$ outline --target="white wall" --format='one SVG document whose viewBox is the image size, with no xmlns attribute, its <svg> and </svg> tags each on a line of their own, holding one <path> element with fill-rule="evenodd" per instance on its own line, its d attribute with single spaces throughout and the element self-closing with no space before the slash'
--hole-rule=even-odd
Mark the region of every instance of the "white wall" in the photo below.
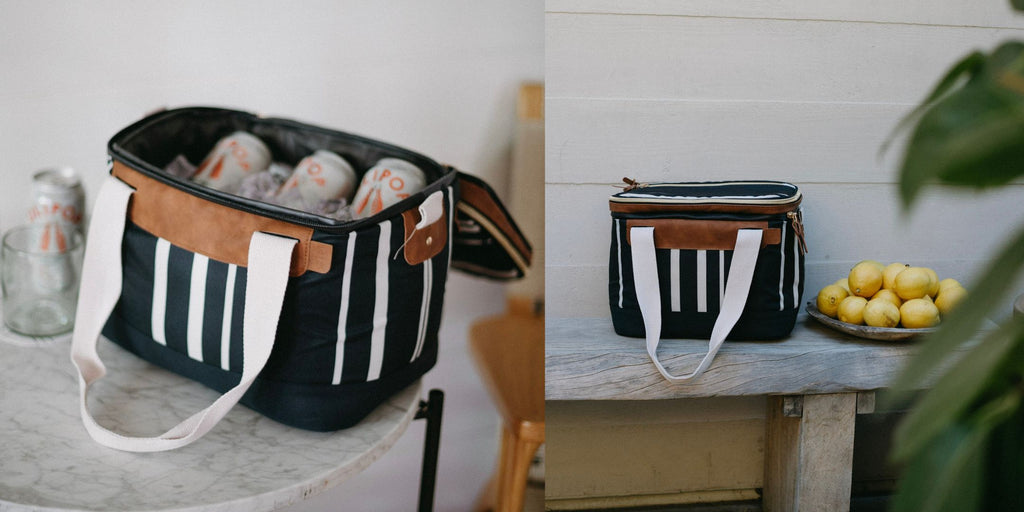
<svg viewBox="0 0 1024 512">
<path fill-rule="evenodd" d="M 547 312 L 550 317 L 607 317 L 607 271 L 610 224 L 606 200 L 624 175 L 647 181 L 696 181 L 745 178 L 792 181 L 803 189 L 808 246 L 806 295 L 844 275 L 852 264 L 864 258 L 932 266 L 942 275 L 969 279 L 1014 228 L 1024 220 L 1024 185 L 1019 184 L 989 194 L 958 193 L 949 189 L 931 189 L 909 217 L 901 217 L 895 188 L 897 151 L 880 161 L 877 150 L 900 118 L 917 103 L 952 63 L 973 49 L 991 50 L 1001 40 L 1024 37 L 1024 16 L 1014 16 L 1006 0 L 833 1 L 787 0 L 772 2 L 549 0 L 546 5 L 547 161 Z"/>
<path fill-rule="evenodd" d="M 106 143 L 115 132 L 159 106 L 221 105 L 283 116 L 363 134 L 414 149 L 486 179 L 505 195 L 519 83 L 543 78 L 543 22 L 541 1 L 335 1 L 125 2 L 105 1 L 77 2 L 0 0 L 0 228 L 22 223 L 29 204 L 30 173 L 45 166 L 70 165 L 82 174 L 90 205 L 105 171 Z M 466 510 L 493 466 L 497 419 L 465 353 L 465 328 L 472 319 L 504 310 L 502 286 L 455 275 L 450 280 L 443 327 L 441 361 L 426 383 L 447 388 L 448 398 L 438 486 L 438 510 Z M 423 425 L 417 421 L 402 444 L 364 478 L 342 487 L 312 508 L 358 510 L 411 509 L 415 504 Z M 375 504 L 368 497 L 389 500 Z"/>
</svg>

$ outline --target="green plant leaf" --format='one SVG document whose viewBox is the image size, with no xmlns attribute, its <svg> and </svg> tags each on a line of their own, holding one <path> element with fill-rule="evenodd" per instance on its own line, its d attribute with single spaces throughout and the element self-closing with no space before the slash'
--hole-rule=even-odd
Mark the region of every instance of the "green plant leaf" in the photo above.
<svg viewBox="0 0 1024 512">
<path fill-rule="evenodd" d="M 975 53 L 960 61 L 940 82 L 939 87 L 909 116 L 898 125 L 897 131 L 916 120 L 903 156 L 900 172 L 900 193 L 904 208 L 909 208 L 923 187 L 930 181 L 979 188 L 1002 185 L 1024 174 L 1024 145 L 1019 143 L 1024 137 L 1024 43 L 1012 41 L 1001 44 L 988 57 Z M 959 88 L 954 87 L 965 74 L 969 79 Z"/>
<path fill-rule="evenodd" d="M 1024 0 L 1010 0 L 1010 3 L 1013 8 L 1019 11 L 1024 11 Z"/>
<path fill-rule="evenodd" d="M 992 85 L 987 83 L 963 88 L 951 94 L 935 105 L 923 115 L 914 130 L 905 152 L 901 170 L 900 192 L 904 207 L 909 207 L 925 184 L 934 180 L 956 185 L 980 188 L 1005 184 L 1024 173 L 1024 144 L 1020 143 L 1024 136 L 1024 97 L 996 91 Z"/>
<path fill-rule="evenodd" d="M 1001 304 L 1007 292 L 1014 283 L 1024 263 L 1024 228 L 1021 228 L 1003 248 L 971 289 L 968 299 L 961 302 L 958 308 L 949 314 L 935 333 L 927 336 L 919 342 L 920 350 L 892 383 L 892 392 L 886 395 L 885 402 L 890 406 L 905 400 L 909 394 L 934 368 L 945 360 L 958 346 L 975 337 L 987 314 Z"/>
<path fill-rule="evenodd" d="M 1007 355 L 1024 340 L 1024 320 L 1011 320 L 989 335 L 951 368 L 924 396 L 897 428 L 892 456 L 896 460 L 904 460 L 926 447 L 940 433 L 953 423 L 978 400 L 987 386 L 1005 376 L 1007 370 L 1005 360 Z"/>
<path fill-rule="evenodd" d="M 986 56 L 980 52 L 975 51 L 958 61 L 946 74 L 920 104 L 904 117 L 900 121 L 883 143 L 879 152 L 879 157 L 886 152 L 899 133 L 903 132 L 927 110 L 932 104 L 958 84 L 965 75 L 972 77 L 983 67 L 986 61 Z"/>
<path fill-rule="evenodd" d="M 928 445 L 928 449 L 920 451 L 907 467 L 898 494 L 894 497 L 893 510 L 897 512 L 960 512 L 981 511 L 981 500 L 985 491 L 984 468 L 986 443 L 992 432 L 1010 420 L 1021 406 L 1021 393 L 1015 389 L 1011 391 L 989 402 L 965 422 L 951 424 Z"/>
<path fill-rule="evenodd" d="M 929 450 L 922 452 L 907 465 L 891 504 L 891 512 L 920 512 L 926 510 L 948 512 L 972 512 L 980 510 L 982 496 L 983 472 L 983 459 L 980 454 L 984 441 L 984 436 L 961 423 L 945 430 L 932 444 Z M 954 477 L 943 477 L 947 472 L 955 476 L 956 485 L 941 487 L 937 485 L 938 481 Z"/>
<path fill-rule="evenodd" d="M 1011 321 L 991 333 L 958 362 L 924 396 L 913 408 L 897 429 L 892 457 L 899 462 L 924 449 L 932 439 L 963 415 L 992 383 L 1004 379 L 1010 369 L 1006 363 L 1007 354 L 1021 354 L 1020 345 L 1024 340 L 1024 321 Z"/>
<path fill-rule="evenodd" d="M 1021 461 L 1021 454 L 1024 454 L 1024 425 L 1024 407 L 1019 407 L 1015 415 L 991 433 L 987 445 L 987 464 L 986 492 L 983 505 L 985 510 L 999 511 L 1024 510 L 1024 498 L 1019 489 L 1024 470 Z M 1024 365 L 1024 360 L 1018 360 L 1018 366 Z"/>
</svg>

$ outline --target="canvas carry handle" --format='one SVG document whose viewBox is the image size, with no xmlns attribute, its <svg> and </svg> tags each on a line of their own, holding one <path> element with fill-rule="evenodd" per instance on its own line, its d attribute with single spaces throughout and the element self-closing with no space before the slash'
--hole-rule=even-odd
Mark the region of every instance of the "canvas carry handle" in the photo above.
<svg viewBox="0 0 1024 512">
<path fill-rule="evenodd" d="M 708 352 L 695 370 L 690 374 L 678 376 L 671 375 L 658 359 L 657 354 L 662 325 L 660 288 L 655 254 L 654 227 L 631 227 L 630 234 L 634 280 L 637 298 L 644 322 L 647 352 L 660 373 L 668 380 L 674 382 L 690 380 L 701 374 L 707 369 L 741 315 L 748 296 L 761 243 L 762 231 L 758 229 L 741 229 L 737 231 L 737 237 L 723 300 L 720 311 L 712 330 Z"/>
<path fill-rule="evenodd" d="M 296 240 L 258 232 L 253 234 L 250 242 L 243 333 L 243 372 L 238 384 L 218 398 L 214 403 L 157 437 L 129 437 L 110 431 L 96 422 L 87 408 L 87 396 L 90 385 L 104 376 L 106 370 L 97 353 L 96 346 L 102 329 L 120 297 L 122 284 L 121 248 L 128 204 L 134 190 L 113 176 L 108 176 L 97 197 L 84 257 L 78 308 L 72 341 L 71 358 L 79 373 L 81 416 L 86 429 L 94 440 L 108 447 L 133 452 L 148 452 L 169 450 L 189 444 L 210 431 L 240 399 L 264 367 L 271 353 L 288 278 L 291 256 Z"/>
</svg>

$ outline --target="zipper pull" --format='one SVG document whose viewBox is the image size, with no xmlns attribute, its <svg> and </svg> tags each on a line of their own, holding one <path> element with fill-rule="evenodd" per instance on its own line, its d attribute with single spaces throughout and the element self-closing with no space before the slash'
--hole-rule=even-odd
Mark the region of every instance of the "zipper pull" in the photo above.
<svg viewBox="0 0 1024 512">
<path fill-rule="evenodd" d="M 794 232 L 797 236 L 799 247 L 803 254 L 807 254 L 808 251 L 806 246 L 804 230 L 802 222 L 802 210 L 795 210 L 787 213 L 787 217 L 790 219 L 792 226 Z"/>
<path fill-rule="evenodd" d="M 626 177 L 621 180 L 626 184 L 625 186 L 619 185 L 616 186 L 622 188 L 624 192 L 628 192 L 634 190 L 638 188 L 643 188 L 649 185 L 645 183 L 641 183 L 636 180 Z"/>
</svg>

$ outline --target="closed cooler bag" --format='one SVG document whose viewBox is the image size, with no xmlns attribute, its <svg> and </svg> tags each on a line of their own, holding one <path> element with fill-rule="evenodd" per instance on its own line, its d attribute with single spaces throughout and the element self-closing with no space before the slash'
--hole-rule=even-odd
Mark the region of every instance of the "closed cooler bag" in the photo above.
<svg viewBox="0 0 1024 512">
<path fill-rule="evenodd" d="M 800 204 L 802 197 L 798 187 L 788 183 L 764 181 L 641 184 L 627 179 L 627 189 L 610 197 L 612 222 L 609 291 L 611 313 L 615 331 L 620 335 L 645 338 L 648 354 L 660 373 L 671 382 L 692 379 L 707 369 L 725 340 L 769 340 L 787 337 L 795 323 L 803 288 L 805 247 Z M 695 370 L 681 377 L 670 374 L 658 359 L 657 350 L 661 338 L 691 338 L 710 339 L 708 352 Z"/>
<path fill-rule="evenodd" d="M 104 445 L 131 451 L 159 451 L 186 445 L 210 430 L 237 401 L 281 423 L 308 430 L 331 431 L 355 425 L 385 399 L 419 379 L 436 361 L 444 290 L 449 266 L 500 279 L 522 277 L 530 261 L 530 247 L 494 194 L 484 183 L 414 152 L 374 140 L 306 124 L 223 109 L 197 107 L 158 112 L 128 127 L 110 139 L 111 171 L 97 197 L 89 231 L 71 357 L 79 371 L 81 416 L 91 436 Z M 321 148 L 343 155 L 360 175 L 383 157 L 401 158 L 417 165 L 427 176 L 426 188 L 370 217 L 352 221 L 340 221 L 216 191 L 167 174 L 162 169 L 180 153 L 195 163 L 223 137 L 240 129 L 256 135 L 269 147 L 275 160 L 292 164 Z M 106 372 L 95 351 L 99 334 L 151 362 L 224 393 L 211 405 L 158 437 L 125 437 L 95 423 L 87 407 L 87 388 Z"/>
</svg>

